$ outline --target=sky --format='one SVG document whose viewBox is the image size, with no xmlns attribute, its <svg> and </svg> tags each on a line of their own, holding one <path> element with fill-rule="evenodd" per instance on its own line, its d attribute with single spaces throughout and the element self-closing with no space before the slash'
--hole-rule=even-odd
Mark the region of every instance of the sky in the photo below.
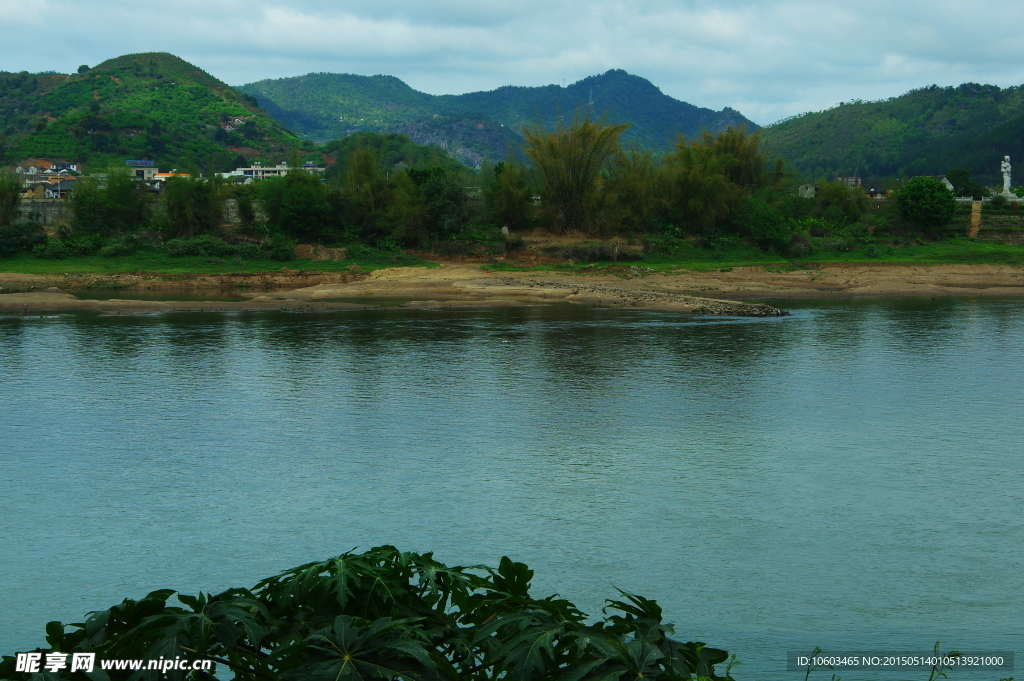
<svg viewBox="0 0 1024 681">
<path fill-rule="evenodd" d="M 1024 3 L 998 3 L 981 9 L 948 0 L 779 1 L 601 0 L 331 0 L 299 3 L 282 0 L 31 0 L 0 0 L 0 71 L 69 71 L 126 53 L 156 51 L 172 52 L 232 85 L 315 72 L 394 75 L 419 90 L 433 94 L 454 94 L 512 85 L 567 84 L 617 67 L 648 79 L 672 97 L 715 110 L 731 106 L 762 126 L 802 112 L 825 109 L 844 101 L 885 99 L 919 87 L 975 82 L 1005 86 L 1024 84 Z"/>
</svg>

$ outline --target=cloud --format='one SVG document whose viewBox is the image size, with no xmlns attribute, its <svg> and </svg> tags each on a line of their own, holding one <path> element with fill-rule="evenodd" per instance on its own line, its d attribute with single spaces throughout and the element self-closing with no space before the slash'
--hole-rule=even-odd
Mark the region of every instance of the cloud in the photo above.
<svg viewBox="0 0 1024 681">
<path fill-rule="evenodd" d="M 568 82 L 618 67 L 649 79 L 668 94 L 704 107 L 733 106 L 760 123 L 856 98 L 875 99 L 897 95 L 915 87 L 973 81 L 1007 86 L 1024 82 L 1024 45 L 1014 28 L 1024 20 L 1024 7 L 1003 5 L 998 20 L 947 0 L 891 2 L 868 0 L 855 5 L 833 0 L 727 1 L 665 0 L 626 3 L 617 0 L 521 1 L 417 0 L 345 0 L 333 3 L 302 3 L 285 0 L 178 0 L 166 3 L 139 3 L 122 0 L 44 0 L 29 4 L 0 0 L 0 69 L 66 71 L 132 51 L 172 51 L 232 84 L 319 71 L 396 75 L 418 89 L 437 94 L 489 89 L 507 84 L 528 85 Z"/>
</svg>

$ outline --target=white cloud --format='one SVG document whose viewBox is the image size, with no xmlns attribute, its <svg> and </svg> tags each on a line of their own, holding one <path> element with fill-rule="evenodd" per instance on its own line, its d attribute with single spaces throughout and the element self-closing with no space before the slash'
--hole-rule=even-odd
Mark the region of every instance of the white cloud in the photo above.
<svg viewBox="0 0 1024 681">
<path fill-rule="evenodd" d="M 396 75 L 421 90 L 439 94 L 488 89 L 507 84 L 530 85 L 567 82 L 617 67 L 649 79 L 666 93 L 701 106 L 732 106 L 760 123 L 856 98 L 878 99 L 934 83 L 950 86 L 966 81 L 1011 85 L 1024 82 L 1024 46 L 1015 27 L 1024 19 L 1024 6 L 1004 5 L 997 19 L 948 0 L 891 2 L 868 0 L 856 5 L 834 0 L 784 0 L 770 3 L 751 0 L 651 0 L 629 3 L 618 0 L 521 1 L 471 0 L 344 0 L 332 3 L 301 3 L 284 0 L 183 0 L 148 4 L 118 0 L 44 0 L 29 4 L 0 0 L 0 70 L 70 70 L 128 52 L 156 50 L 174 52 L 232 84 L 319 71 Z"/>
</svg>

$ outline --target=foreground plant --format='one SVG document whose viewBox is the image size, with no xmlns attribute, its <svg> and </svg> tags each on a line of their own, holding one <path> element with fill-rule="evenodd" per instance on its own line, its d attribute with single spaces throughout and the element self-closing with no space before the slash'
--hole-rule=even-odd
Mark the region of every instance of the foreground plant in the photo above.
<svg viewBox="0 0 1024 681">
<path fill-rule="evenodd" d="M 103 659 L 211 659 L 239 680 L 372 679 L 419 681 L 469 680 L 634 681 L 644 678 L 660 681 L 684 681 L 692 678 L 731 679 L 717 676 L 714 666 L 727 660 L 727 653 L 698 642 L 682 643 L 671 638 L 672 625 L 663 623 L 661 609 L 654 601 L 621 591 L 621 600 L 608 600 L 603 620 L 591 625 L 572 603 L 554 596 L 536 600 L 528 594 L 533 571 L 504 557 L 496 570 L 485 567 L 447 567 L 427 554 L 406 553 L 385 545 L 361 554 L 347 553 L 330 560 L 304 565 L 264 580 L 251 589 L 231 589 L 220 594 L 176 595 L 183 607 L 167 604 L 174 591 L 158 590 L 139 600 L 126 600 L 108 610 L 91 613 L 84 623 L 65 625 L 53 621 L 46 626 L 48 648 L 36 652 L 91 652 Z M 212 672 L 171 670 L 164 677 L 158 670 L 71 672 L 17 673 L 14 658 L 5 656 L 0 664 L 0 679 L 215 679 Z"/>
</svg>

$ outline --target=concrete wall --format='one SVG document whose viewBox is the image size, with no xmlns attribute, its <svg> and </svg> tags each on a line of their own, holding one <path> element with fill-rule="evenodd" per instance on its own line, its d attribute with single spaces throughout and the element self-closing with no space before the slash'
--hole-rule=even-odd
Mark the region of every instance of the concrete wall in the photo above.
<svg viewBox="0 0 1024 681">
<path fill-rule="evenodd" d="M 19 206 L 20 214 L 22 219 L 37 219 L 47 226 L 58 226 L 70 222 L 71 212 L 67 201 L 63 199 L 22 199 Z"/>
</svg>

